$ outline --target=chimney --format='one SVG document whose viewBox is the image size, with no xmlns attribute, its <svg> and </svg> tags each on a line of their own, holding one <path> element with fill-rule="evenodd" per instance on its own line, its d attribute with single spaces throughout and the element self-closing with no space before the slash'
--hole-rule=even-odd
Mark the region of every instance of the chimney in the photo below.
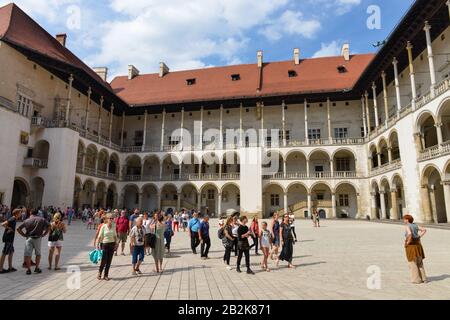
<svg viewBox="0 0 450 320">
<path fill-rule="evenodd" d="M 133 65 L 129 65 L 128 68 L 128 80 L 132 80 L 133 79 L 137 76 L 139 75 L 139 70 Z"/>
<path fill-rule="evenodd" d="M 300 61 L 300 50 L 299 48 L 295 48 L 294 51 L 294 61 L 295 65 L 299 65 Z"/>
<path fill-rule="evenodd" d="M 349 61 L 350 59 L 350 47 L 348 43 L 346 43 L 342 46 L 341 55 L 342 56 L 343 56 L 345 60 L 345 61 Z"/>
<path fill-rule="evenodd" d="M 260 49 L 257 53 L 258 68 L 262 68 L 263 64 L 263 51 L 261 50 Z"/>
<path fill-rule="evenodd" d="M 67 34 L 63 33 L 61 34 L 57 34 L 55 37 L 61 45 L 65 47 L 66 46 Z"/>
<path fill-rule="evenodd" d="M 106 67 L 97 67 L 92 69 L 96 72 L 99 77 L 105 82 L 107 82 L 108 70 L 108 68 Z"/>
<path fill-rule="evenodd" d="M 163 62 L 160 62 L 160 66 L 159 77 L 162 78 L 167 74 L 168 74 L 170 70 L 168 66 Z"/>
</svg>

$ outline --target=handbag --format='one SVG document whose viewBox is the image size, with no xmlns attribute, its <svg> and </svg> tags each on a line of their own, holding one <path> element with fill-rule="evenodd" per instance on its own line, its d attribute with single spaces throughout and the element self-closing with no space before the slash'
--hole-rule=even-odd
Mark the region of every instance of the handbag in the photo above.
<svg viewBox="0 0 450 320">
<path fill-rule="evenodd" d="M 153 249 L 156 247 L 156 232 L 157 224 L 155 224 L 155 228 L 154 233 L 149 233 L 145 236 L 147 236 L 148 246 Z"/>
<path fill-rule="evenodd" d="M 103 260 L 102 259 L 103 253 L 103 251 L 99 249 L 95 249 L 88 254 L 90 262 L 94 265 L 97 265 L 99 261 Z"/>
<path fill-rule="evenodd" d="M 56 227 L 52 230 L 52 231 L 50 235 L 49 236 L 48 241 L 53 242 L 59 241 L 61 234 L 61 230 Z"/>
</svg>

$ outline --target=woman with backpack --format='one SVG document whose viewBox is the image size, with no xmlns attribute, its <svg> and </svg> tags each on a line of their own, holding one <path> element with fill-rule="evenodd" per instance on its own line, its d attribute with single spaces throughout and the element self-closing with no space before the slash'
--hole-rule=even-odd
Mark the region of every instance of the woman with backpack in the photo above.
<svg viewBox="0 0 450 320">
<path fill-rule="evenodd" d="M 224 224 L 223 220 L 221 220 L 221 224 L 219 221 L 219 227 L 218 236 L 222 241 L 225 251 L 224 255 L 223 260 L 226 265 L 226 269 L 228 270 L 232 270 L 232 267 L 230 266 L 231 254 L 233 247 L 235 238 L 233 237 L 232 233 L 233 217 L 229 217 Z"/>
<path fill-rule="evenodd" d="M 62 221 L 60 213 L 56 213 L 53 217 L 52 223 L 50 225 L 50 230 L 48 240 L 49 253 L 48 256 L 48 270 L 52 270 L 53 255 L 55 258 L 54 271 L 60 270 L 59 264 L 63 243 L 63 235 L 66 231 L 66 226 Z M 56 254 L 54 254 L 56 249 Z"/>
</svg>

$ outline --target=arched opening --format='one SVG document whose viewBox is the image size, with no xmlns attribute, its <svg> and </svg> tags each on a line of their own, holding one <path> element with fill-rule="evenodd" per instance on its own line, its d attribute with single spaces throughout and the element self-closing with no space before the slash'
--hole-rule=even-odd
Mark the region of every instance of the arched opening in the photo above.
<svg viewBox="0 0 450 320">
<path fill-rule="evenodd" d="M 162 180 L 167 181 L 175 180 L 179 178 L 180 173 L 179 160 L 175 155 L 168 155 L 163 159 L 162 166 Z"/>
<path fill-rule="evenodd" d="M 189 183 L 187 183 L 181 187 L 181 208 L 184 208 L 188 210 L 197 209 L 198 205 L 198 193 L 197 189 L 193 184 Z"/>
<path fill-rule="evenodd" d="M 80 208 L 82 203 L 81 200 L 81 193 L 83 190 L 81 181 L 79 177 L 77 177 L 75 178 L 74 187 L 73 208 L 79 209 Z"/>
<path fill-rule="evenodd" d="M 159 158 L 155 155 L 149 155 L 151 156 L 147 156 L 144 160 L 143 170 L 144 180 L 147 181 L 152 181 L 159 180 L 160 178 L 160 163 Z"/>
<path fill-rule="evenodd" d="M 326 213 L 326 217 L 320 217 L 325 218 L 331 217 L 332 201 L 332 195 L 331 188 L 327 184 L 323 183 L 319 183 L 314 185 L 311 190 L 312 210 L 317 210 L 320 214 L 320 210 L 321 211 Z"/>
<path fill-rule="evenodd" d="M 119 173 L 120 163 L 120 161 L 118 155 L 115 153 L 114 153 L 110 156 L 109 161 L 108 174 L 111 175 L 113 175 L 117 177 Z"/>
<path fill-rule="evenodd" d="M 389 159 L 388 146 L 386 140 L 382 139 L 379 143 L 379 150 L 381 162 L 381 165 L 384 165 L 389 163 Z"/>
<path fill-rule="evenodd" d="M 381 219 L 381 206 L 380 193 L 380 189 L 377 183 L 374 181 L 372 184 L 372 200 L 371 207 L 374 211 L 372 214 L 372 216 L 376 219 Z"/>
<path fill-rule="evenodd" d="M 218 216 L 222 216 L 225 212 L 228 216 L 228 214 L 232 214 L 235 212 L 240 212 L 240 190 L 238 186 L 234 184 L 231 183 L 226 185 L 222 188 L 222 199 L 221 212 L 218 212 Z"/>
<path fill-rule="evenodd" d="M 445 197 L 440 172 L 433 166 L 429 166 L 431 167 L 426 168 L 423 174 L 423 183 L 427 188 L 427 194 L 425 198 L 422 198 L 422 202 L 424 207 L 425 215 L 430 211 L 430 217 L 434 223 L 448 223 L 445 202 Z"/>
<path fill-rule="evenodd" d="M 181 173 L 183 177 L 182 179 L 185 180 L 190 180 L 196 177 L 194 175 L 198 174 L 199 172 L 200 159 L 192 153 L 188 153 L 183 156 L 182 161 L 182 171 Z"/>
<path fill-rule="evenodd" d="M 115 185 L 116 184 L 110 184 L 107 190 L 106 199 L 106 208 L 108 209 L 112 209 L 117 208 L 117 189 Z"/>
<path fill-rule="evenodd" d="M 11 208 L 26 207 L 27 207 L 28 203 L 29 189 L 25 181 L 21 179 L 14 179 L 12 198 L 11 204 Z"/>
<path fill-rule="evenodd" d="M 336 206 L 336 214 L 338 218 L 350 218 L 355 219 L 358 213 L 357 192 L 355 188 L 352 184 L 348 183 L 343 183 L 338 185 L 335 192 Z"/>
<path fill-rule="evenodd" d="M 89 145 L 86 151 L 85 166 L 86 169 L 91 169 L 89 170 L 95 171 L 95 168 L 98 154 L 97 149 L 95 145 Z"/>
<path fill-rule="evenodd" d="M 237 152 L 227 152 L 223 155 L 222 162 L 222 178 L 238 179 L 240 172 L 240 160 L 239 156 Z"/>
<path fill-rule="evenodd" d="M 400 220 L 403 218 L 403 211 L 406 206 L 403 183 L 402 179 L 399 175 L 395 175 L 395 176 L 392 183 L 391 196 L 392 209 L 393 213 L 393 218 L 398 218 L 396 219 Z"/>
<path fill-rule="evenodd" d="M 440 110 L 438 116 L 439 122 L 442 124 L 441 128 L 443 140 L 444 143 L 450 141 L 450 99 L 444 103 L 444 104 Z"/>
<path fill-rule="evenodd" d="M 312 153 L 309 158 L 310 164 L 310 171 L 314 178 L 323 178 L 330 177 L 330 157 L 328 153 L 322 150 L 317 150 Z"/>
<path fill-rule="evenodd" d="M 436 130 L 434 117 L 429 113 L 423 113 L 418 120 L 419 130 L 421 134 L 422 149 L 425 149 L 438 145 L 437 131 Z"/>
<path fill-rule="evenodd" d="M 124 207 L 128 210 L 132 210 L 139 207 L 139 188 L 135 185 L 126 185 L 124 189 L 124 204 L 123 202 Z"/>
<path fill-rule="evenodd" d="M 92 180 L 86 180 L 84 184 L 80 195 L 81 201 L 81 203 L 83 207 L 87 207 L 94 208 L 94 204 L 95 200 L 94 198 L 95 192 L 95 186 Z"/>
<path fill-rule="evenodd" d="M 371 145 L 369 150 L 371 167 L 373 169 L 377 168 L 379 165 L 378 160 L 377 149 L 375 145 Z"/>
<path fill-rule="evenodd" d="M 98 162 L 97 166 L 98 172 L 99 174 L 106 175 L 107 173 L 108 168 L 107 168 L 109 160 L 109 156 L 107 151 L 103 149 L 103 150 L 100 151 L 98 155 Z"/>
<path fill-rule="evenodd" d="M 107 190 L 106 185 L 104 182 L 100 182 L 97 184 L 96 193 L 96 201 L 94 205 L 98 208 L 106 208 L 106 202 Z"/>
<path fill-rule="evenodd" d="M 161 209 L 165 211 L 179 209 L 177 208 L 178 196 L 178 191 L 175 185 L 171 184 L 165 184 L 161 190 Z"/>
<path fill-rule="evenodd" d="M 126 160 L 126 175 L 128 178 L 128 180 L 140 180 L 142 167 L 141 166 L 141 158 L 137 155 L 130 155 Z"/>
<path fill-rule="evenodd" d="M 341 149 L 334 153 L 333 158 L 334 170 L 336 175 L 342 177 L 346 177 L 350 175 L 356 171 L 356 162 L 354 154 L 349 150 L 345 149 Z"/>
<path fill-rule="evenodd" d="M 393 131 L 390 136 L 389 139 L 390 146 L 391 150 L 392 159 L 393 161 L 402 159 L 401 158 L 400 153 L 399 143 L 397 131 Z"/>
<path fill-rule="evenodd" d="M 295 217 L 304 218 L 308 217 L 308 205 L 307 201 L 308 191 L 304 185 L 300 183 L 294 183 L 288 187 L 287 195 L 288 201 L 288 207 L 290 211 L 294 213 Z"/>
<path fill-rule="evenodd" d="M 385 219 L 391 219 L 391 210 L 392 206 L 390 194 L 390 190 L 389 180 L 385 179 L 381 181 L 381 190 L 380 197 L 382 213 L 382 218 Z M 384 201 L 384 207 L 383 204 L 383 199 Z M 383 215 L 383 211 L 384 209 L 384 213 Z"/>
<path fill-rule="evenodd" d="M 50 145 L 48 141 L 44 140 L 41 140 L 36 143 L 34 148 L 33 149 L 33 158 L 40 159 L 38 160 L 48 161 L 49 157 Z"/>
<path fill-rule="evenodd" d="M 78 144 L 77 159 L 77 166 L 76 164 L 77 171 L 81 171 L 79 170 L 83 169 L 83 160 L 85 156 L 85 147 L 84 145 L 80 140 Z"/>
<path fill-rule="evenodd" d="M 306 177 L 307 169 L 307 159 L 304 153 L 299 151 L 294 151 L 290 153 L 289 153 L 286 158 L 286 177 L 289 178 L 302 178 Z"/>
<path fill-rule="evenodd" d="M 145 211 L 152 212 L 158 209 L 159 209 L 160 205 L 158 201 L 158 198 L 159 192 L 157 188 L 154 184 L 146 184 L 142 189 L 142 209 Z"/>
<path fill-rule="evenodd" d="M 263 196 L 264 212 L 264 218 L 269 218 L 276 212 L 280 211 L 284 209 L 284 190 L 280 185 L 276 184 L 269 184 L 264 190 Z"/>
<path fill-rule="evenodd" d="M 42 207 L 42 203 L 45 185 L 44 181 L 41 177 L 36 177 L 32 179 L 31 184 L 31 207 L 36 208 Z"/>
<path fill-rule="evenodd" d="M 221 162 L 219 157 L 216 153 L 212 152 L 208 152 L 210 153 L 205 153 L 202 158 L 202 166 L 201 171 L 203 175 L 203 180 L 219 178 L 218 177 L 218 176 L 220 172 L 220 162 Z"/>
<path fill-rule="evenodd" d="M 284 159 L 282 155 L 278 152 L 274 151 L 270 151 L 263 155 L 262 163 L 263 171 L 263 175 L 267 176 L 282 177 L 283 175 Z"/>
<path fill-rule="evenodd" d="M 207 213 L 213 217 L 218 215 L 219 208 L 218 203 L 218 198 L 219 191 L 216 185 L 212 184 L 213 183 L 209 183 L 205 185 L 204 185 L 201 190 L 201 195 L 200 210 L 202 214 Z"/>
</svg>

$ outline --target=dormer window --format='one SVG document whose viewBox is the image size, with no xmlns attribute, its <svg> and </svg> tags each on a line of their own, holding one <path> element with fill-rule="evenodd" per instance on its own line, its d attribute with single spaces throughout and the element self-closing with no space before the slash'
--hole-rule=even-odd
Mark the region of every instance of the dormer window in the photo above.
<svg viewBox="0 0 450 320">
<path fill-rule="evenodd" d="M 297 77 L 297 72 L 294 70 L 289 70 L 288 73 L 289 78 Z"/>
<path fill-rule="evenodd" d="M 241 78 L 240 74 L 232 74 L 231 77 L 232 81 L 237 81 L 241 80 Z"/>
<path fill-rule="evenodd" d="M 347 70 L 345 66 L 343 65 L 341 65 L 337 67 L 337 69 L 339 73 L 343 73 L 347 72 Z"/>
<path fill-rule="evenodd" d="M 196 84 L 196 79 L 194 78 L 190 79 L 187 79 L 186 81 L 188 86 L 191 86 Z"/>
</svg>

